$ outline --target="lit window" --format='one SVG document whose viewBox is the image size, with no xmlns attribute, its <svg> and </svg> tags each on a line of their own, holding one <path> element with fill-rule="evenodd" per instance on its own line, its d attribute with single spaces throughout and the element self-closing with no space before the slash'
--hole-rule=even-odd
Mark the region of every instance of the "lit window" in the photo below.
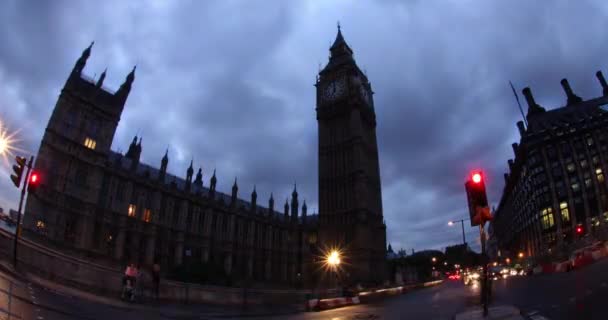
<svg viewBox="0 0 608 320">
<path fill-rule="evenodd" d="M 604 180 L 604 178 L 603 173 L 601 168 L 597 168 L 596 171 L 596 175 L 598 182 L 603 182 Z"/>
<path fill-rule="evenodd" d="M 560 209 L 562 217 L 562 221 L 567 222 L 571 221 L 570 220 L 568 206 L 567 202 L 561 202 L 560 205 Z"/>
<path fill-rule="evenodd" d="M 542 228 L 544 229 L 548 229 L 554 226 L 554 220 L 552 210 L 552 208 L 546 208 L 541 211 L 541 220 Z"/>
<path fill-rule="evenodd" d="M 39 229 L 41 229 L 41 230 L 46 228 L 46 226 L 45 222 L 44 222 L 40 220 L 39 219 L 36 223 L 36 227 Z"/>
<path fill-rule="evenodd" d="M 586 187 L 588 188 L 591 187 L 591 180 L 590 178 L 586 178 L 584 182 Z"/>
<path fill-rule="evenodd" d="M 596 227 L 600 225 L 600 222 L 598 218 L 596 217 L 592 217 L 591 220 L 591 225 L 594 227 Z"/>
<path fill-rule="evenodd" d="M 583 168 L 586 168 L 587 166 L 587 160 L 583 160 L 580 162 L 580 166 Z"/>
<path fill-rule="evenodd" d="M 85 138 L 84 146 L 90 149 L 95 150 L 96 146 L 96 141 L 88 137 L 86 138 Z"/>
<path fill-rule="evenodd" d="M 603 214 L 604 218 L 605 221 L 608 222 L 608 212 L 604 212 Z"/>
<path fill-rule="evenodd" d="M 567 171 L 569 172 L 573 172 L 575 171 L 575 167 L 573 163 L 569 163 L 567 166 Z"/>
<path fill-rule="evenodd" d="M 151 210 L 149 209 L 145 209 L 144 212 L 143 220 L 146 222 L 150 222 L 151 220 Z"/>
<path fill-rule="evenodd" d="M 134 204 L 130 204 L 128 208 L 128 216 L 131 217 L 135 217 L 136 213 L 136 206 Z"/>
<path fill-rule="evenodd" d="M 578 183 L 573 183 L 571 186 L 573 191 L 578 191 L 580 187 Z"/>
<path fill-rule="evenodd" d="M 593 144 L 593 139 L 590 137 L 588 137 L 587 140 L 587 144 L 588 146 L 592 146 Z"/>
</svg>

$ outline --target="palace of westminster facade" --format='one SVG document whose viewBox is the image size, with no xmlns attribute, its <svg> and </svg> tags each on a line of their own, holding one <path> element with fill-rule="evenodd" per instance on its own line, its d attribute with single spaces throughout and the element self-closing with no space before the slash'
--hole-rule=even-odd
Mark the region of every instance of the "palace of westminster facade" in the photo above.
<svg viewBox="0 0 608 320">
<path fill-rule="evenodd" d="M 326 248 L 340 248 L 344 255 L 340 273 L 344 283 L 381 283 L 385 278 L 386 227 L 383 219 L 375 115 L 371 86 L 366 76 L 356 65 L 352 52 L 339 29 L 328 64 L 317 76 L 317 114 L 319 138 L 319 215 L 308 215 L 306 203 L 300 204 L 295 186 L 290 201 L 285 203 L 282 212 L 276 210 L 272 193 L 265 208 L 259 205 L 255 186 L 248 202 L 239 198 L 236 179 L 229 195 L 216 190 L 217 179 L 214 172 L 208 184 L 203 182 L 201 168 L 196 173 L 191 163 L 184 179 L 167 173 L 168 155 L 163 156 L 159 168 L 139 162 L 142 149 L 141 139 L 134 138 L 125 155 L 111 150 L 114 135 L 135 78 L 134 68 L 117 91 L 112 92 L 103 86 L 105 72 L 95 81 L 82 74 L 93 45 L 85 49 L 72 70 L 59 97 L 42 139 L 35 167 L 43 180 L 35 193 L 28 195 L 23 227 L 26 235 L 121 265 L 132 261 L 147 266 L 158 263 L 164 272 L 193 259 L 220 267 L 230 277 L 268 283 L 313 286 L 322 276 L 318 274 Z"/>
</svg>

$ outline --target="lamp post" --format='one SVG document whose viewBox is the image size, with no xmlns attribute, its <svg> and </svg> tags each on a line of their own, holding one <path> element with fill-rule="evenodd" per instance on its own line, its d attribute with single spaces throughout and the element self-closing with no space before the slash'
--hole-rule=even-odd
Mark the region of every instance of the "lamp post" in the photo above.
<svg viewBox="0 0 608 320">
<path fill-rule="evenodd" d="M 337 273 L 338 267 L 341 263 L 341 259 L 340 252 L 336 250 L 332 250 L 327 254 L 326 261 L 327 266 L 329 267 L 334 274 L 334 278 L 335 278 L 337 282 Z"/>
<path fill-rule="evenodd" d="M 466 242 L 464 228 L 464 221 L 471 220 L 468 218 L 464 219 L 460 219 L 460 220 L 449 221 L 448 224 L 449 226 L 453 226 L 455 223 L 459 222 L 461 223 L 462 231 L 463 244 L 466 245 Z"/>
</svg>

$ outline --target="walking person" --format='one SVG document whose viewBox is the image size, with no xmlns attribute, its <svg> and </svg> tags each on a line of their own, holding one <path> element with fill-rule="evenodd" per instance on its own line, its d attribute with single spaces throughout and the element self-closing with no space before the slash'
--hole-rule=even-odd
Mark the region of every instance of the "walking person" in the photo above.
<svg viewBox="0 0 608 320">
<path fill-rule="evenodd" d="M 130 263 L 127 267 L 124 273 L 123 280 L 123 288 L 122 295 L 121 295 L 124 300 L 125 296 L 125 293 L 128 293 L 130 297 L 128 297 L 131 301 L 133 294 L 133 292 L 136 280 L 137 273 L 137 269 L 136 269 L 134 264 Z"/>
<path fill-rule="evenodd" d="M 153 266 L 152 270 L 153 282 L 154 288 L 154 292 L 156 300 L 160 299 L 159 298 L 160 280 L 160 265 L 157 263 L 156 262 Z"/>
</svg>

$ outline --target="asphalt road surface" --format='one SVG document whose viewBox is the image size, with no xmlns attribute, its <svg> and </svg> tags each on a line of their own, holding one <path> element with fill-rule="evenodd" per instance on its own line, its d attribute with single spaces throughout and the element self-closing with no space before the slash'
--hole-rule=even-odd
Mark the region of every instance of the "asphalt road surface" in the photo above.
<svg viewBox="0 0 608 320">
<path fill-rule="evenodd" d="M 477 305 L 479 300 L 479 285 L 465 286 L 459 281 L 447 281 L 437 286 L 418 290 L 370 304 L 353 306 L 319 312 L 311 312 L 287 315 L 256 317 L 241 317 L 234 315 L 223 315 L 215 309 L 212 314 L 205 312 L 189 316 L 178 316 L 166 313 L 153 308 L 136 308 L 111 306 L 61 294 L 29 283 L 0 272 L 0 319 L 34 319 L 38 320 L 51 319 L 55 320 L 78 319 L 193 319 L 208 319 L 229 318 L 236 319 L 355 320 L 398 319 L 452 319 L 455 314 Z M 530 319 L 608 319 L 608 260 L 604 260 L 577 271 L 565 273 L 527 277 L 513 277 L 493 282 L 494 290 L 493 305 L 514 305 L 530 315 Z"/>
</svg>

